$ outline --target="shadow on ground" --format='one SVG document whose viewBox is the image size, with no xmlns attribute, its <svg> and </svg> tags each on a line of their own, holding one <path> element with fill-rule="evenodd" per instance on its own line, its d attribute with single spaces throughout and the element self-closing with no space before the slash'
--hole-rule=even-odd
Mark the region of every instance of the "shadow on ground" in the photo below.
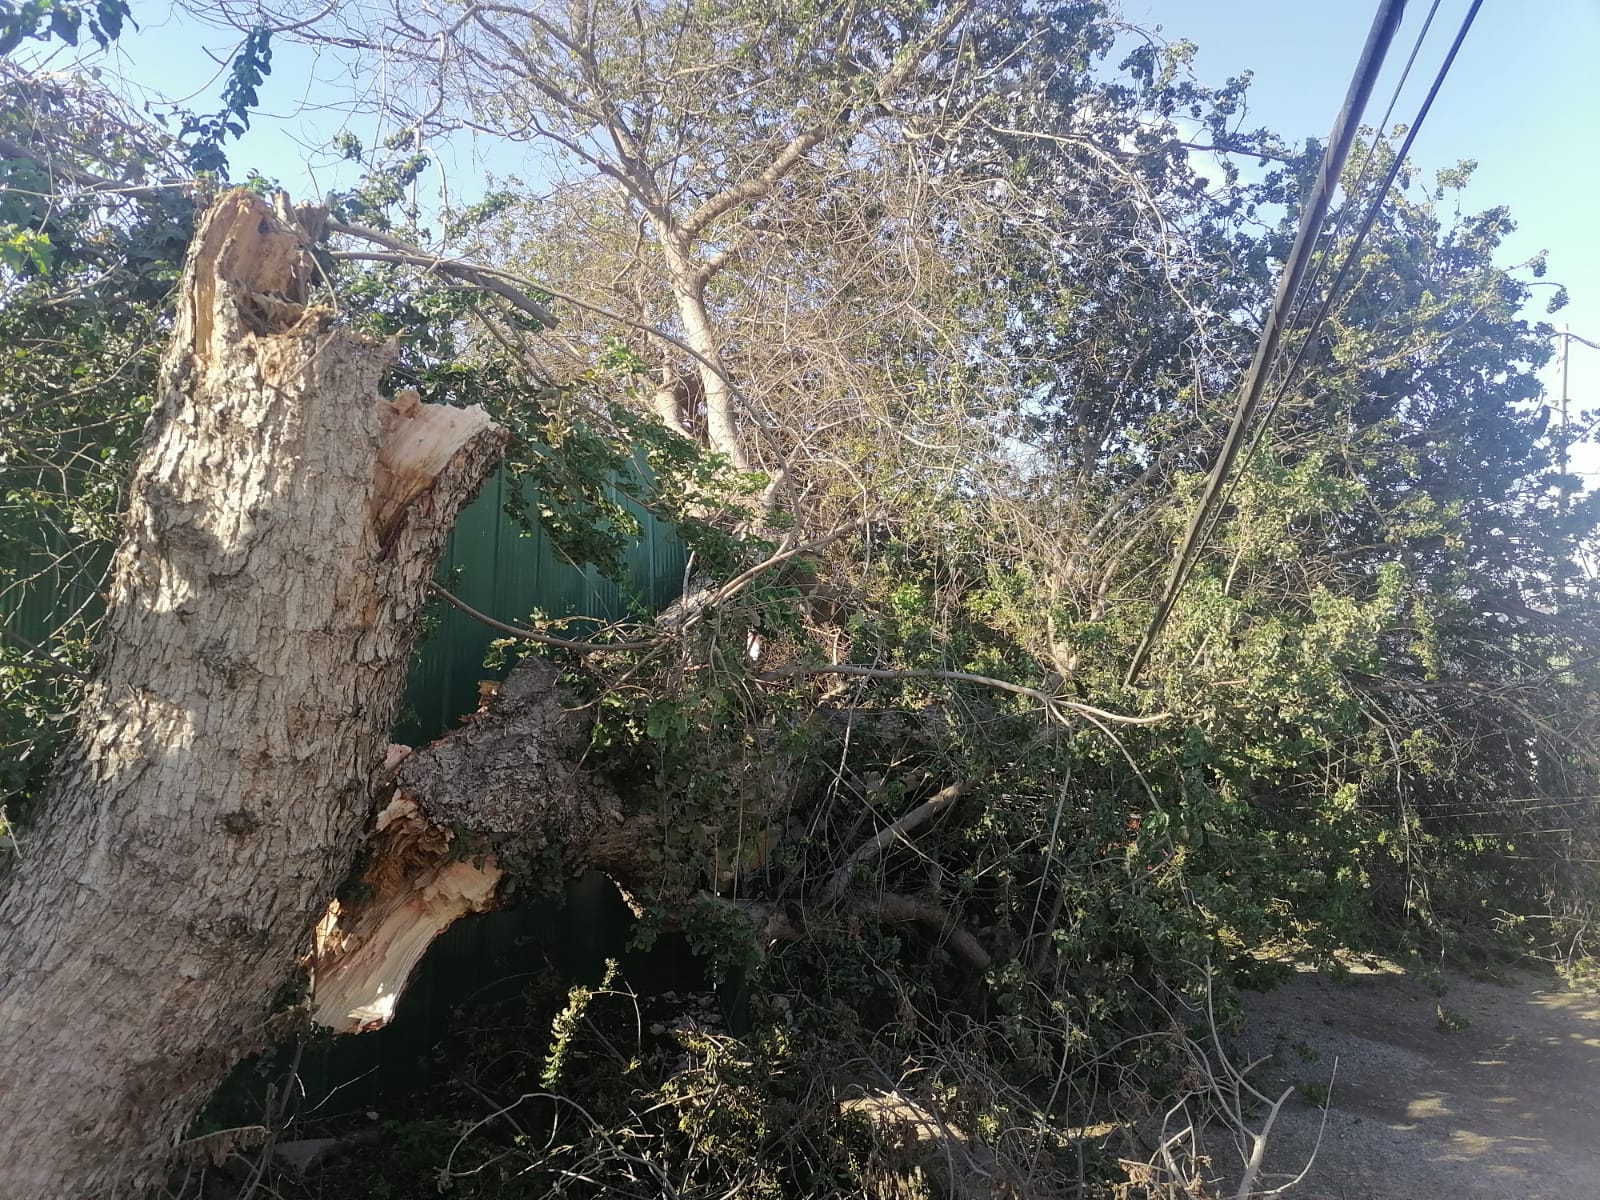
<svg viewBox="0 0 1600 1200">
<path fill-rule="evenodd" d="M 1432 985 L 1394 969 L 1358 969 L 1339 981 L 1307 972 L 1272 993 L 1247 997 L 1249 1056 L 1274 1053 L 1262 1090 L 1275 1096 L 1290 1085 L 1299 1089 L 1277 1121 L 1258 1188 L 1270 1189 L 1291 1179 L 1317 1150 L 1312 1172 L 1289 1194 L 1302 1200 L 1561 1200 L 1600 1196 L 1600 996 L 1571 992 L 1551 978 L 1517 973 L 1504 982 L 1484 982 L 1449 972 Z M 1324 1129 L 1322 1102 L 1333 1079 Z"/>
</svg>

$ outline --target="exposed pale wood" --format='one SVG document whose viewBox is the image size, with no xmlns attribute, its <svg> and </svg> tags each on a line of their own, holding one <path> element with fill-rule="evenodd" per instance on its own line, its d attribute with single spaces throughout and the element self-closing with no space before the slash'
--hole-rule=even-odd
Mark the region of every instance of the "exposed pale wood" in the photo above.
<svg viewBox="0 0 1600 1200">
<path fill-rule="evenodd" d="M 534 658 L 521 663 L 502 684 L 487 690 L 482 708 L 458 730 L 392 763 L 397 796 L 373 824 L 373 847 L 359 909 L 335 907 L 319 929 L 312 1019 L 339 1032 L 360 1032 L 384 1024 L 427 945 L 457 918 L 492 905 L 502 875 L 493 860 L 459 861 L 448 829 L 461 828 L 498 835 L 501 844 L 573 872 L 592 867 L 610 876 L 626 892 L 650 895 L 659 902 L 659 829 L 648 817 L 623 817 L 620 801 L 608 786 L 580 765 L 591 725 L 588 710 L 565 707 L 558 669 Z M 876 891 L 847 901 L 845 910 L 868 921 L 919 925 L 953 954 L 980 972 L 992 965 L 989 953 L 943 908 L 929 899 Z M 836 875 L 826 903 L 838 902 L 854 867 L 954 803 L 963 785 L 952 785 L 864 847 Z M 770 902 L 722 899 L 718 902 L 748 919 L 765 941 L 807 937 L 803 914 Z M 781 773 L 758 775 L 758 790 L 777 795 L 786 785 Z"/>
<path fill-rule="evenodd" d="M 312 957 L 312 1020 L 339 1033 L 364 1032 L 387 1022 L 427 946 L 459 917 L 492 907 L 504 874 L 492 857 L 466 858 L 453 843 L 453 827 L 502 835 L 503 844 L 576 867 L 592 865 L 611 870 L 621 879 L 635 880 L 647 858 L 641 851 L 639 826 L 621 821 L 617 799 L 607 787 L 576 764 L 587 736 L 588 717 L 564 708 L 557 669 L 532 659 L 519 666 L 504 683 L 487 690 L 483 706 L 466 724 L 413 754 L 392 747 L 386 777 L 395 780 L 395 795 L 373 822 L 358 905 L 333 903 L 317 928 L 316 949 Z"/>
<path fill-rule="evenodd" d="M 156 406 L 130 489 L 130 509 L 110 591 L 100 671 L 85 693 L 74 738 L 57 766 L 26 856 L 0 886 L 0 1122 L 7 1144 L 2 1191 L 7 1200 L 64 1200 L 129 1193 L 155 1173 L 196 1109 L 236 1061 L 264 1041 L 271 1000 L 309 944 L 313 925 L 353 863 L 437 558 L 456 515 L 498 460 L 506 434 L 474 410 L 447 413 L 381 400 L 376 387 L 394 349 L 337 329 L 331 311 L 307 306 L 308 238 L 247 192 L 224 194 L 202 220 L 188 257 Z"/>
<path fill-rule="evenodd" d="M 311 962 L 311 1020 L 338 1033 L 364 1032 L 386 1024 L 424 952 L 434 939 L 461 917 L 491 907 L 504 874 L 491 857 L 476 861 L 452 857 L 452 834 L 426 820 L 410 797 L 397 794 L 377 820 L 372 861 L 362 877 L 364 900 L 355 909 L 334 901 L 316 929 L 316 946 Z"/>
</svg>

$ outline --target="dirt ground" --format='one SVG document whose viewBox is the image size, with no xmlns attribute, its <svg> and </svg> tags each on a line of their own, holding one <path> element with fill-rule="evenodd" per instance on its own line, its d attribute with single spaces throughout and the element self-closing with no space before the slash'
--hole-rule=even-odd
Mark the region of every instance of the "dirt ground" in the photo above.
<svg viewBox="0 0 1600 1200">
<path fill-rule="evenodd" d="M 1310 1175 L 1286 1195 L 1306 1200 L 1586 1200 L 1600 1197 L 1600 996 L 1567 990 L 1551 978 L 1519 973 L 1498 984 L 1449 973 L 1430 983 L 1392 968 L 1365 968 L 1340 981 L 1307 972 L 1274 992 L 1248 996 L 1245 1047 L 1252 1057 L 1276 1053 L 1257 1085 L 1274 1097 L 1291 1084 L 1299 1089 L 1277 1120 L 1258 1189 L 1273 1188 L 1291 1179 L 1317 1150 Z M 1331 1079 L 1325 1129 L 1321 1104 Z"/>
</svg>

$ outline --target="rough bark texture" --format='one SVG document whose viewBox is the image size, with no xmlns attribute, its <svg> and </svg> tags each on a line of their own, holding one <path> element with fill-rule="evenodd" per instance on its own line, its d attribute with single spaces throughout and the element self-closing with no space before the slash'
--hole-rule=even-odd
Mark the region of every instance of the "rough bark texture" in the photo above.
<svg viewBox="0 0 1600 1200">
<path fill-rule="evenodd" d="M 312 1020 L 339 1033 L 365 1032 L 385 1024 L 428 945 L 458 918 L 493 906 L 504 874 L 492 855 L 464 856 L 453 842 L 453 828 L 495 836 L 499 845 L 528 861 L 546 861 L 569 873 L 589 866 L 607 872 L 623 887 L 647 885 L 657 869 L 648 854 L 650 827 L 637 820 L 623 820 L 618 800 L 606 784 L 578 765 L 589 732 L 586 715 L 565 707 L 557 669 L 533 659 L 520 665 L 464 726 L 399 761 L 393 798 L 373 826 L 359 905 L 334 904 L 319 926 L 314 958 Z"/>
<path fill-rule="evenodd" d="M 398 767 L 398 792 L 415 800 L 429 820 L 442 824 L 456 824 L 486 833 L 512 835 L 523 851 L 538 852 L 550 847 L 566 855 L 582 847 L 606 824 L 620 821 L 618 800 L 607 786 L 577 764 L 588 739 L 589 722 L 585 713 L 566 708 L 556 667 L 538 660 L 527 660 L 514 670 L 483 709 L 468 724 L 407 757 Z"/>
<path fill-rule="evenodd" d="M 388 1020 L 428 945 L 458 918 L 494 906 L 504 874 L 493 854 L 464 854 L 452 830 L 490 836 L 512 856 L 570 874 L 593 868 L 612 878 L 629 901 L 642 894 L 671 909 L 675 900 L 660 894 L 660 829 L 647 816 L 624 816 L 619 799 L 606 782 L 580 765 L 590 732 L 587 709 L 567 706 L 556 667 L 531 659 L 519 665 L 462 727 L 414 753 L 397 746 L 394 797 L 375 821 L 368 844 L 359 904 L 334 904 L 317 929 L 312 1020 L 340 1034 L 378 1029 Z M 915 925 L 977 971 L 988 970 L 992 959 L 980 942 L 932 899 L 873 890 L 869 896 L 845 897 L 845 889 L 859 864 L 880 852 L 893 838 L 888 832 L 856 853 L 814 904 L 821 912 L 888 924 Z M 748 920 L 766 942 L 808 937 L 804 910 L 760 900 L 717 898 L 717 902 Z M 794 784 L 774 751 L 748 781 L 753 792 L 770 800 L 786 796 Z M 954 784 L 893 831 L 901 835 L 953 804 L 964 789 Z M 767 817 L 775 819 L 790 803 L 784 798 Z"/>
<path fill-rule="evenodd" d="M 202 221 L 188 258 L 158 403 L 131 489 L 130 513 L 109 599 L 102 667 L 82 704 L 76 737 L 59 764 L 26 858 L 10 874 L 0 908 L 0 1118 L 7 1146 L 0 1190 L 9 1200 L 56 1200 L 125 1194 L 153 1173 L 194 1112 L 234 1063 L 263 1042 L 271 1004 L 355 855 L 434 565 L 455 515 L 493 466 L 506 436 L 480 412 L 382 401 L 375 390 L 391 349 L 334 329 L 330 311 L 306 308 L 307 238 L 245 192 L 224 195 Z"/>
</svg>

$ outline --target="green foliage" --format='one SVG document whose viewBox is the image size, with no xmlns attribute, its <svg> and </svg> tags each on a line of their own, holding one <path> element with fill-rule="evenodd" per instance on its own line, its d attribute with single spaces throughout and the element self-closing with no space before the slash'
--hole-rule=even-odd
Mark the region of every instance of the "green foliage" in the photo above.
<svg viewBox="0 0 1600 1200">
<path fill-rule="evenodd" d="M 48 274 L 54 261 L 54 247 L 46 235 L 34 230 L 8 225 L 0 228 L 0 237 L 5 238 L 0 243 L 0 266 L 18 275 L 28 272 L 39 274 Z"/>
<path fill-rule="evenodd" d="M 1334 1093 L 1330 1085 L 1319 1081 L 1308 1081 L 1300 1085 L 1299 1091 L 1302 1098 L 1305 1102 L 1315 1107 L 1326 1109 L 1332 1105 Z"/>
<path fill-rule="evenodd" d="M 126 0 L 96 0 L 93 6 L 57 0 L 0 0 L 0 58 L 9 55 L 27 40 L 47 41 L 55 38 L 75 47 L 85 27 L 93 41 L 103 50 L 120 36 L 124 20 L 138 28 Z"/>
<path fill-rule="evenodd" d="M 1553 503 L 1553 448 L 1534 404 L 1546 331 L 1521 317 L 1527 286 L 1494 258 L 1507 226 L 1500 212 L 1443 218 L 1428 200 L 1397 192 L 1363 253 L 1359 284 L 1340 300 L 1237 486 L 1139 690 L 1121 678 L 1148 618 L 1149 587 L 1185 521 L 1249 342 L 1241 325 L 1195 327 L 1195 312 L 1253 311 L 1264 301 L 1314 146 L 1214 205 L 1177 157 L 1142 160 L 1144 192 L 1077 182 L 1096 176 L 1019 139 L 1017 175 L 1075 189 L 1065 202 L 1107 224 L 1112 251 L 1063 264 L 1019 241 L 976 308 L 945 332 L 1005 363 L 1025 404 L 996 418 L 1014 441 L 959 480 L 869 438 L 842 450 L 851 471 L 885 484 L 859 544 L 816 555 L 803 582 L 779 569 L 749 585 L 671 655 L 638 655 L 601 674 L 593 760 L 657 826 L 655 907 L 676 914 L 697 889 L 778 906 L 807 931 L 753 965 L 759 988 L 807 997 L 795 1020 L 837 1033 L 837 1005 L 848 1006 L 878 1060 L 948 1065 L 952 1022 L 982 1022 L 987 1066 L 961 1082 L 970 1096 L 1072 1061 L 1086 1080 L 1128 1069 L 1156 1081 L 1171 1064 L 1135 1033 L 1162 1023 L 1176 993 L 1192 1004 L 1234 979 L 1261 982 L 1263 951 L 1333 962 L 1337 951 L 1458 940 L 1494 909 L 1500 930 L 1549 947 L 1587 887 L 1581 837 L 1519 859 L 1520 796 L 1586 793 L 1596 770 L 1580 731 L 1593 714 L 1594 680 L 1564 675 L 1593 626 L 1595 595 L 1564 568 L 1598 516 Z M 856 909 L 820 910 L 813 901 L 849 851 L 956 779 L 968 784 L 956 814 L 903 840 L 855 875 Z M 873 894 L 927 897 L 980 940 L 994 965 L 980 974 L 924 928 L 873 921 Z M 1183 85 L 1181 54 L 1135 59 L 1121 103 L 1230 107 L 1238 94 Z M 1176 287 L 1171 260 L 1126 249 L 1150 233 L 1149 194 L 1184 215 L 1192 283 Z M 770 826 L 786 836 L 749 869 L 728 870 L 718 847 Z M 1151 724 L 1109 724 L 1064 706 L 1053 723 L 1011 684 Z M 847 597 L 845 617 L 820 618 L 805 600 L 819 579 Z M 715 582 L 760 561 L 766 547 L 751 540 L 712 570 Z M 869 665 L 885 678 L 831 680 L 808 672 L 840 661 Z M 928 671 L 979 673 L 993 683 L 926 679 Z M 1263 238 L 1247 230 L 1274 209 L 1285 223 Z M 764 643 L 758 664 L 737 651 L 755 636 Z"/>
<path fill-rule="evenodd" d="M 1462 1031 L 1469 1027 L 1471 1023 L 1470 1018 L 1465 1015 L 1442 1004 L 1437 1004 L 1436 1009 L 1436 1028 L 1443 1033 L 1454 1033 Z"/>
<path fill-rule="evenodd" d="M 228 164 L 223 145 L 229 137 L 238 138 L 249 128 L 250 111 L 259 105 L 259 88 L 271 71 L 271 29 L 257 27 L 249 31 L 230 64 L 222 96 L 223 107 L 212 116 L 184 114 L 180 136 L 186 140 L 189 165 L 195 172 L 211 172 L 223 178 L 227 178 Z"/>
<path fill-rule="evenodd" d="M 596 991 L 580 985 L 571 988 L 567 1004 L 551 1022 L 551 1043 L 540 1074 L 540 1083 L 546 1090 L 555 1089 L 561 1084 L 568 1051 L 580 1031 Z M 609 990 L 616 984 L 619 969 L 616 960 L 608 960 L 600 989 Z"/>
</svg>

